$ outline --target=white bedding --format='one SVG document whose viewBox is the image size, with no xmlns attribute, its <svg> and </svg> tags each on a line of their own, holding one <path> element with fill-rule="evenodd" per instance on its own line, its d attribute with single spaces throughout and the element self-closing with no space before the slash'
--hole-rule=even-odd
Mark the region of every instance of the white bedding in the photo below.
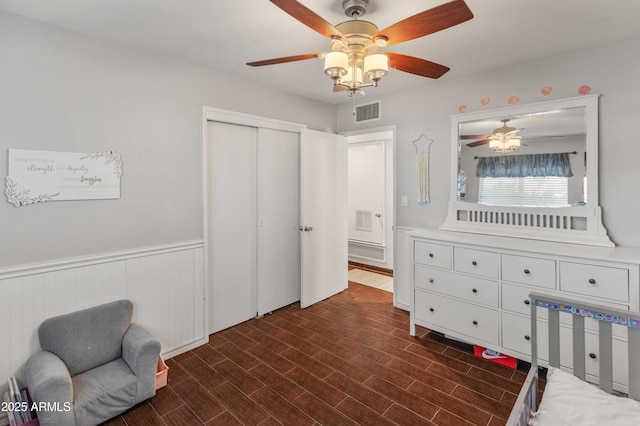
<svg viewBox="0 0 640 426">
<path fill-rule="evenodd" d="M 535 426 L 573 426 L 577 425 L 620 426 L 640 425 L 640 402 L 627 398 L 613 396 L 592 385 L 556 368 L 549 368 L 547 376 L 547 382 L 540 407 L 535 418 Z"/>
</svg>

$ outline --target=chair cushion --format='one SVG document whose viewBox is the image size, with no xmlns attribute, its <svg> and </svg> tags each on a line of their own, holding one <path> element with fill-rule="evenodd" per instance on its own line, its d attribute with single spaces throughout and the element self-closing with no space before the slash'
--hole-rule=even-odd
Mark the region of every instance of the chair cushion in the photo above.
<svg viewBox="0 0 640 426">
<path fill-rule="evenodd" d="M 128 409 L 136 403 L 137 379 L 122 358 L 77 375 L 72 378 L 74 399 L 74 412 L 77 425 L 93 425 L 101 423 L 120 414 Z"/>
<path fill-rule="evenodd" d="M 121 345 L 123 337 L 131 322 L 133 310 L 132 302 L 128 300 L 121 300 L 52 318 L 44 321 L 38 331 L 41 348 L 53 353 L 63 360 L 72 377 L 88 370 L 107 363 L 121 357 Z"/>
</svg>

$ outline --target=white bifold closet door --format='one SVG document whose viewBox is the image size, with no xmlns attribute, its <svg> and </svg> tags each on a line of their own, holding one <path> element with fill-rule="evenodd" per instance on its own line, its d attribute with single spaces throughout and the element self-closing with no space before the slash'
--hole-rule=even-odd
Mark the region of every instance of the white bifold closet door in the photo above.
<svg viewBox="0 0 640 426">
<path fill-rule="evenodd" d="M 208 230 L 209 252 L 208 259 L 210 282 L 209 303 L 210 317 L 209 332 L 215 332 L 287 305 L 300 299 L 299 174 L 299 137 L 297 133 L 209 121 L 207 158 L 208 170 Z"/>
</svg>

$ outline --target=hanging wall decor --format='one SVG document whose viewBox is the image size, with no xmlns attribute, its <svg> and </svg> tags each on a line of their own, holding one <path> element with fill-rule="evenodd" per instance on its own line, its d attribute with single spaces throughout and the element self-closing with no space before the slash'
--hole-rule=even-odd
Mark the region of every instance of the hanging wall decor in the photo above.
<svg viewBox="0 0 640 426">
<path fill-rule="evenodd" d="M 114 151 L 109 151 L 90 153 L 82 153 L 8 149 L 8 175 L 5 179 L 5 192 L 8 202 L 13 204 L 17 207 L 50 201 L 100 199 L 120 199 L 120 178 L 122 174 L 122 161 L 120 155 Z"/>
<path fill-rule="evenodd" d="M 416 154 L 417 202 L 420 203 L 430 203 L 430 148 L 433 140 L 428 138 L 422 133 L 420 137 L 412 142 L 415 147 Z"/>
</svg>

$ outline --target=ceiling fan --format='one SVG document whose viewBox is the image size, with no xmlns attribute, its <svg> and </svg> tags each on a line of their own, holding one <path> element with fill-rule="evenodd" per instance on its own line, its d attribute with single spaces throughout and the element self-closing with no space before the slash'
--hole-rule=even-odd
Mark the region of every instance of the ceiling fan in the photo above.
<svg viewBox="0 0 640 426">
<path fill-rule="evenodd" d="M 507 125 L 510 120 L 508 119 L 504 119 L 500 121 L 504 124 L 501 127 L 494 129 L 491 135 L 461 135 L 460 140 L 475 140 L 475 141 L 467 144 L 466 147 L 475 147 L 489 144 L 490 147 L 496 151 L 505 152 L 513 151 L 522 145 L 521 141 L 523 136 L 517 136 L 517 132 L 521 130 Z"/>
<path fill-rule="evenodd" d="M 450 68 L 424 59 L 386 51 L 382 52 L 378 49 L 391 45 L 419 38 L 454 26 L 473 18 L 473 14 L 463 0 L 455 0 L 424 11 L 400 21 L 382 30 L 373 23 L 357 19 L 365 14 L 370 0 L 342 0 L 342 6 L 346 16 L 352 19 L 334 26 L 296 0 L 269 0 L 274 4 L 302 23 L 331 40 L 329 53 L 318 52 L 270 59 L 246 63 L 251 66 L 263 66 L 323 57 L 325 61 L 324 72 L 334 81 L 334 91 L 348 91 L 351 96 L 365 87 L 377 86 L 379 81 L 387 72 L 389 67 L 402 71 L 425 77 L 437 79 L 447 72 Z"/>
</svg>

